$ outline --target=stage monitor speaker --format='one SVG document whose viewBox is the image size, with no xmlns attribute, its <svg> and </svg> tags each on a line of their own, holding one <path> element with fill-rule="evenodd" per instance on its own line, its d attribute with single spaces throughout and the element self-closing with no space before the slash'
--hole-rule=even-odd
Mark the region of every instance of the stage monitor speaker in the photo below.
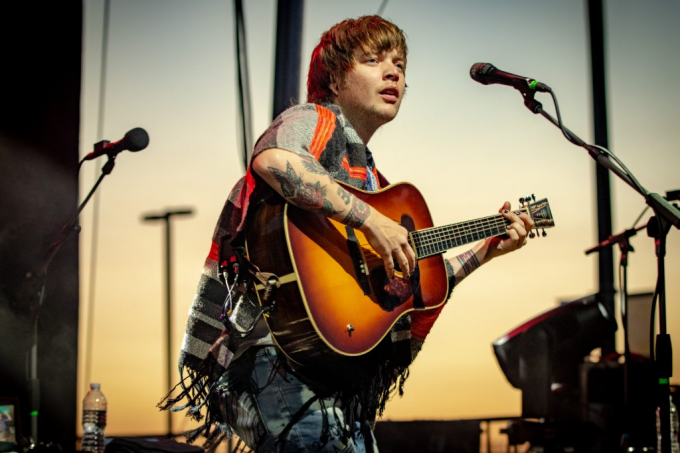
<svg viewBox="0 0 680 453">
<path fill-rule="evenodd" d="M 580 373 L 583 422 L 592 424 L 598 427 L 603 437 L 602 444 L 608 446 L 607 451 L 616 451 L 625 433 L 628 445 L 639 449 L 638 451 L 653 451 L 641 449 L 656 446 L 657 378 L 652 364 L 647 360 L 637 358 L 630 363 L 627 372 L 624 365 L 615 360 L 603 360 L 598 363 L 582 363 Z M 627 405 L 625 395 L 626 382 L 628 387 Z"/>
<path fill-rule="evenodd" d="M 579 419 L 579 366 L 585 357 L 594 349 L 601 346 L 604 340 L 616 330 L 616 320 L 608 313 L 596 294 L 563 304 L 539 315 L 514 329 L 493 343 L 493 347 L 499 364 L 510 384 L 522 391 L 522 416 L 552 419 Z"/>
<path fill-rule="evenodd" d="M 476 420 L 457 420 L 455 421 L 407 421 L 403 422 L 387 421 L 381 421 L 377 423 L 374 432 L 380 452 L 385 453 L 478 453 L 480 449 L 480 422 Z"/>
</svg>

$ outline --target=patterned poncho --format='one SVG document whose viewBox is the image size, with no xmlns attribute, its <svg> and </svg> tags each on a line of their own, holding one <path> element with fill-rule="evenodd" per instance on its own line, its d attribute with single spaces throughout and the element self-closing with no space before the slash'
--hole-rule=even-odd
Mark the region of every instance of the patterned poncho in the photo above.
<svg viewBox="0 0 680 453">
<path fill-rule="evenodd" d="M 209 438 L 206 448 L 213 446 L 228 434 L 228 428 L 220 425 L 219 411 L 210 407 L 209 397 L 212 383 L 220 376 L 233 358 L 238 343 L 226 333 L 219 316 L 228 291 L 219 275 L 219 264 L 240 241 L 248 210 L 258 200 L 277 194 L 254 173 L 251 166 L 244 177 L 240 179 L 229 195 L 214 232 L 212 243 L 189 315 L 179 363 L 182 392 L 178 397 L 166 397 L 160 408 L 177 410 L 188 409 L 190 415 L 200 420 L 202 407 L 208 407 L 205 424 L 187 435 L 190 440 L 201 434 Z M 339 108 L 333 104 L 303 104 L 291 108 L 282 113 L 259 139 L 255 147 L 253 158 L 266 149 L 277 148 L 300 154 L 310 154 L 321 163 L 333 178 L 360 189 L 366 189 L 369 177 L 382 188 L 388 184 L 385 178 L 378 172 L 366 147 Z M 390 336 L 396 351 L 401 351 L 398 359 L 384 364 L 371 382 L 366 383 L 359 389 L 337 389 L 345 407 L 360 408 L 360 414 L 348 414 L 349 419 L 373 420 L 375 416 L 381 414 L 385 404 L 395 387 L 401 392 L 403 383 L 408 374 L 408 366 L 419 350 L 442 307 L 436 310 L 412 313 L 399 319 Z M 213 424 L 219 424 L 222 431 L 211 429 Z M 183 398 L 187 400 L 183 406 L 178 405 Z M 449 286 L 453 288 L 453 277 Z M 448 267 L 450 277 L 453 271 Z"/>
</svg>

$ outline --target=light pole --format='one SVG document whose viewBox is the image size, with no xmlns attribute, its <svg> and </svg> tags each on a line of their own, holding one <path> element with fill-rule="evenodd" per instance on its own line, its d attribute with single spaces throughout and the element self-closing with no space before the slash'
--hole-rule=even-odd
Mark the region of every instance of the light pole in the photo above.
<svg viewBox="0 0 680 453">
<path fill-rule="evenodd" d="M 171 218 L 177 216 L 182 216 L 191 215 L 194 211 L 190 208 L 167 210 L 162 213 L 147 214 L 141 219 L 145 222 L 156 221 L 165 221 L 165 281 L 166 309 L 166 349 L 167 371 L 167 392 L 171 392 L 173 379 L 172 340 L 172 307 L 171 274 Z M 167 410 L 168 432 L 168 437 L 173 437 L 172 420 L 172 412 Z"/>
</svg>

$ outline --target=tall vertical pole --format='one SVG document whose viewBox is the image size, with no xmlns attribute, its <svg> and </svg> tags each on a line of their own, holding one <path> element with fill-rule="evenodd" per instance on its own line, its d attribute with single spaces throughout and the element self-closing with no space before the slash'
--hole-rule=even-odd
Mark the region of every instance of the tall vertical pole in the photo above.
<svg viewBox="0 0 680 453">
<path fill-rule="evenodd" d="M 170 214 L 166 213 L 164 217 L 165 221 L 165 289 L 166 337 L 166 362 L 167 366 L 166 383 L 166 388 L 169 392 L 172 387 L 173 374 L 172 345 L 172 326 L 173 322 L 172 311 L 172 289 L 171 279 L 172 275 L 171 268 L 172 270 L 171 259 L 172 255 L 171 250 L 171 229 Z M 172 417 L 172 411 L 166 411 L 167 419 L 167 436 L 171 438 L 173 434 Z"/>
<path fill-rule="evenodd" d="M 607 111 L 606 106 L 604 21 L 602 0 L 587 0 L 589 20 L 591 59 L 592 90 L 595 143 L 608 149 Z M 595 163 L 598 224 L 598 241 L 605 241 L 612 233 L 611 195 L 609 170 Z M 614 301 L 614 274 L 613 251 L 610 246 L 599 251 L 598 271 L 599 279 L 599 293 L 603 303 L 611 315 L 615 315 Z M 615 352 L 615 336 L 613 332 L 603 343 L 602 350 L 603 356 Z"/>
<path fill-rule="evenodd" d="M 276 51 L 273 110 L 273 119 L 294 103 L 300 101 L 300 79 L 301 55 L 304 0 L 278 0 L 277 22 Z"/>
<path fill-rule="evenodd" d="M 244 170 L 248 168 L 249 161 L 252 154 L 252 108 L 250 98 L 249 76 L 248 65 L 245 22 L 243 6 L 243 0 L 234 0 L 236 57 L 237 65 L 237 76 L 239 97 L 241 113 L 241 128 L 243 152 L 243 160 Z"/>
<path fill-rule="evenodd" d="M 143 221 L 155 221 L 160 220 L 164 221 L 164 246 L 165 294 L 165 319 L 166 323 L 165 328 L 166 336 L 165 340 L 166 346 L 166 363 L 167 367 L 166 380 L 166 385 L 167 393 L 171 392 L 173 382 L 174 370 L 172 352 L 172 326 L 173 322 L 172 311 L 172 266 L 171 259 L 172 255 L 171 242 L 171 217 L 185 215 L 190 215 L 194 212 L 190 209 L 184 209 L 180 210 L 169 210 L 161 214 L 151 214 L 143 216 Z M 167 437 L 173 437 L 172 415 L 172 411 L 166 411 L 167 417 Z"/>
</svg>

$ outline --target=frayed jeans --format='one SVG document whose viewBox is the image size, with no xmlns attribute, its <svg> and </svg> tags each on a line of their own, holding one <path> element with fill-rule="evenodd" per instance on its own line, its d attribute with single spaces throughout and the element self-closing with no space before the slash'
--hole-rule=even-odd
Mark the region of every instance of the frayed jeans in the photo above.
<svg viewBox="0 0 680 453">
<path fill-rule="evenodd" d="M 214 397 L 223 419 L 247 446 L 258 452 L 310 453 L 314 452 L 335 453 L 378 453 L 377 447 L 370 427 L 364 426 L 349 430 L 345 423 L 343 414 L 334 397 L 320 397 L 307 385 L 280 363 L 275 346 L 262 347 L 252 347 L 230 365 L 218 382 Z"/>
</svg>

